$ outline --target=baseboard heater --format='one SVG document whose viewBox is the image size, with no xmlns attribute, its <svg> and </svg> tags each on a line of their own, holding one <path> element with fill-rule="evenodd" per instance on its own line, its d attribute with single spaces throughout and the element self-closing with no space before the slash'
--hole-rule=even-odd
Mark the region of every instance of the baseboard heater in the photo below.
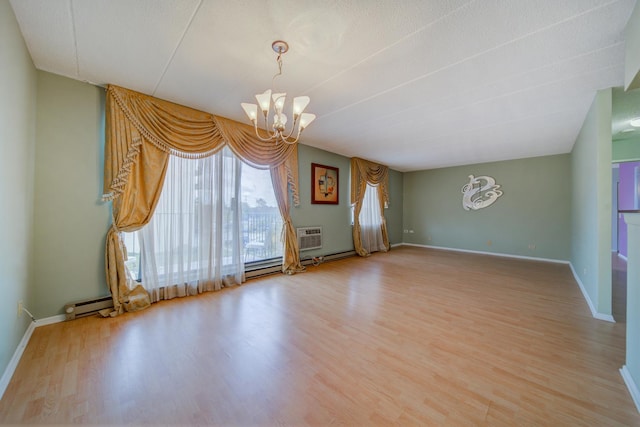
<svg viewBox="0 0 640 427">
<path fill-rule="evenodd" d="M 76 318 L 89 316 L 97 314 L 100 310 L 114 307 L 113 306 L 113 301 L 111 295 L 102 297 L 73 302 L 72 302 L 65 305 L 65 312 L 66 320 L 72 320 Z"/>
<path fill-rule="evenodd" d="M 89 316 L 97 314 L 100 310 L 113 307 L 113 301 L 111 296 L 106 296 L 97 298 L 73 302 L 65 305 L 65 310 L 66 320 L 72 320 L 76 318 Z M 249 271 L 245 274 L 248 279 L 281 272 L 281 265 L 276 265 Z M 357 255 L 355 251 L 346 251 L 338 253 L 323 256 L 324 262 L 341 259 Z M 310 258 L 301 260 L 302 265 L 306 266 L 312 264 L 313 260 Z"/>
<path fill-rule="evenodd" d="M 323 262 L 332 261 L 341 259 L 351 257 L 356 255 L 356 253 L 353 249 L 352 251 L 346 251 L 332 254 L 328 255 L 323 255 Z M 313 264 L 313 259 L 311 258 L 307 258 L 309 259 L 305 259 L 301 260 L 302 265 L 306 266 L 309 265 Z"/>
<path fill-rule="evenodd" d="M 249 279 L 282 272 L 282 265 L 280 264 L 256 269 L 245 272 L 245 277 Z M 357 255 L 355 251 L 347 251 L 323 256 L 323 262 L 337 260 Z M 304 266 L 313 265 L 313 258 L 301 259 L 301 264 Z"/>
<path fill-rule="evenodd" d="M 282 267 L 281 263 L 277 265 L 270 266 L 249 270 L 245 272 L 245 278 L 248 279 L 259 277 L 263 276 L 282 272 Z"/>
</svg>

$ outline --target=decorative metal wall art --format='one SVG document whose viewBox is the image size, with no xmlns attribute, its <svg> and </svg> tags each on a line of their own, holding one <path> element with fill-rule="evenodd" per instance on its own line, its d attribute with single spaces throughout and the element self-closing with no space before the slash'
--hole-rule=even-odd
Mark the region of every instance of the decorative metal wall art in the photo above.
<svg viewBox="0 0 640 427">
<path fill-rule="evenodd" d="M 462 187 L 463 198 L 462 202 L 464 210 L 477 210 L 488 207 L 496 201 L 499 197 L 503 195 L 503 191 L 499 190 L 500 185 L 496 185 L 495 179 L 488 176 L 482 176 L 474 177 L 474 175 L 469 175 L 469 182 Z"/>
</svg>

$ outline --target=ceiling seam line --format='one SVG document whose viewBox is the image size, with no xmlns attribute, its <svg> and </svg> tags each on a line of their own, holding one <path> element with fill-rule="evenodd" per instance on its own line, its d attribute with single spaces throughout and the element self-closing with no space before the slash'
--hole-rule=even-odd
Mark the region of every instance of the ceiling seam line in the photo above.
<svg viewBox="0 0 640 427">
<path fill-rule="evenodd" d="M 388 50 L 407 39 L 427 29 L 446 18 L 456 13 L 460 10 L 467 7 L 478 0 L 472 0 L 448 13 L 440 17 L 426 25 L 400 38 L 391 44 L 373 53 L 347 68 L 319 83 L 318 83 L 302 93 L 308 93 L 349 71 L 383 52 Z"/>
<path fill-rule="evenodd" d="M 526 89 L 514 91 L 495 97 L 487 98 L 480 100 L 468 105 L 474 106 L 493 101 L 502 98 L 514 95 L 538 88 L 551 85 L 558 84 L 571 79 L 571 77 L 556 80 Z M 622 64 L 620 63 L 594 69 L 591 69 L 580 74 L 580 76 L 586 76 L 591 75 L 608 70 L 617 68 Z M 450 113 L 461 110 L 467 107 L 467 105 L 463 107 L 457 107 L 444 110 L 440 110 L 431 117 L 436 117 L 441 114 Z M 522 120 L 524 120 L 520 118 L 516 119 L 513 119 L 502 122 L 495 122 L 486 128 L 494 127 L 500 123 L 509 123 Z M 395 113 L 391 115 L 383 116 L 382 119 L 388 119 L 400 114 L 402 113 Z M 558 110 L 555 114 L 570 110 L 574 110 L 574 108 L 569 109 L 564 109 Z M 523 116 L 524 119 L 532 117 L 538 117 L 539 115 L 535 114 L 530 116 Z M 476 129 L 484 129 L 484 127 L 473 128 Z M 410 110 L 404 110 L 403 113 L 405 113 Z M 349 139 L 344 142 L 348 143 Z M 462 131 L 463 133 L 467 131 Z"/>
<path fill-rule="evenodd" d="M 333 115 L 347 109 L 383 95 L 395 90 L 444 71 L 450 68 L 464 63 L 477 58 L 483 55 L 514 43 L 522 40 L 526 38 L 570 21 L 574 19 L 610 5 L 618 2 L 618 0 L 614 0 L 605 4 L 588 10 L 564 19 L 531 32 L 492 47 L 476 54 L 469 56 L 430 72 L 416 77 L 374 94 L 360 100 L 318 117 L 318 119 Z"/>
<path fill-rule="evenodd" d="M 578 107 L 570 107 L 566 108 L 561 108 L 555 109 L 549 112 L 528 114 L 502 121 L 495 120 L 485 125 L 471 127 L 461 130 L 457 130 L 454 132 L 446 132 L 430 134 L 428 138 L 431 140 L 445 139 L 452 136 L 482 130 L 486 130 L 504 125 L 516 124 L 517 123 L 545 117 L 551 117 L 569 113 L 581 111 Z M 346 139 L 344 144 L 348 144 L 350 140 Z M 363 137 L 367 137 L 366 133 Z"/>
<path fill-rule="evenodd" d="M 179 40 L 169 58 L 161 74 L 158 79 L 157 83 L 155 84 L 151 94 L 153 96 L 155 96 L 156 92 L 176 54 L 193 22 L 194 19 L 202 4 L 203 0 L 199 0 L 198 4 L 194 10 Z"/>
<path fill-rule="evenodd" d="M 472 106 L 477 105 L 516 94 L 521 93 L 537 88 L 559 83 L 570 79 L 576 76 L 584 76 L 592 74 L 596 71 L 606 70 L 624 64 L 618 63 L 618 64 L 601 67 L 567 77 L 550 81 L 527 87 L 527 88 L 508 92 L 488 98 L 484 98 L 468 105 Z M 624 42 L 619 42 L 598 49 L 580 54 L 570 58 L 566 61 L 562 60 L 533 69 L 528 70 L 522 73 L 516 73 L 508 77 L 513 78 L 560 64 L 572 60 L 581 58 L 589 55 L 593 53 L 619 46 L 624 44 Z M 428 104 L 422 104 L 408 108 L 396 110 L 391 114 L 376 117 L 375 120 L 381 120 L 403 115 L 414 110 L 421 109 L 426 105 L 435 103 L 448 97 L 439 97 L 431 100 Z M 438 114 L 448 112 L 459 110 L 459 107 L 443 110 L 438 110 Z M 485 85 L 480 87 L 487 87 L 491 85 Z M 372 120 L 360 122 L 367 123 Z M 463 94 L 469 93 L 465 91 Z"/>
<path fill-rule="evenodd" d="M 494 121 L 484 125 L 470 127 L 462 130 L 458 130 L 455 132 L 444 132 L 437 134 L 430 134 L 428 139 L 438 139 L 443 140 L 452 136 L 462 134 L 499 127 L 499 126 L 504 125 L 516 124 L 520 122 L 531 121 L 532 119 L 536 119 L 555 116 L 577 112 L 583 112 L 579 107 L 568 107 L 566 108 L 560 108 L 547 112 L 536 114 L 529 114 L 503 121 Z"/>
<path fill-rule="evenodd" d="M 536 120 L 580 113 L 584 113 L 581 109 L 570 107 L 568 108 L 561 108 L 548 112 L 536 114 L 532 114 L 504 121 L 495 121 L 485 125 L 472 127 L 454 132 L 443 132 L 434 134 L 430 134 L 428 139 L 424 139 L 420 140 L 419 144 L 422 145 L 426 143 L 433 148 L 446 148 L 451 142 L 444 142 L 440 143 L 440 141 L 449 141 L 454 137 L 461 135 L 498 128 L 502 126 L 508 126 L 517 124 L 521 122 L 531 122 L 532 120 Z"/>
<path fill-rule="evenodd" d="M 75 18 L 73 6 L 73 0 L 69 0 L 69 12 L 71 16 L 72 36 L 73 37 L 74 49 L 76 78 L 80 80 L 80 71 L 77 36 L 75 22 Z"/>
<path fill-rule="evenodd" d="M 434 115 L 434 117 L 443 114 L 462 110 L 466 108 L 480 105 L 516 95 L 525 93 L 531 91 L 549 86 L 556 85 L 571 80 L 577 76 L 580 77 L 586 77 L 601 72 L 614 69 L 620 67 L 624 63 L 616 63 L 616 64 L 590 69 L 587 71 L 567 77 L 550 81 L 536 85 L 530 86 L 526 88 L 503 93 L 497 96 L 487 97 L 465 105 L 447 109 L 439 109 Z M 413 110 L 417 109 L 422 106 L 417 106 L 408 109 L 400 110 L 389 115 L 376 117 L 376 120 L 388 119 L 397 116 L 401 116 Z M 439 100 L 443 98 L 438 98 Z"/>
</svg>

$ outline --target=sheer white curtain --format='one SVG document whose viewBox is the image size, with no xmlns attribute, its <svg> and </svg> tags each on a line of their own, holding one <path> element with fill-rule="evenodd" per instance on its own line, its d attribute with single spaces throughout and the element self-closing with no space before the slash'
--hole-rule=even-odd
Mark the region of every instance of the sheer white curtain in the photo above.
<svg viewBox="0 0 640 427">
<path fill-rule="evenodd" d="M 381 225 L 382 227 L 382 212 L 380 212 L 380 205 L 377 186 L 367 185 L 362 203 L 362 207 L 359 218 L 361 230 L 362 247 L 370 253 L 377 251 L 385 251 L 387 250 L 383 240 Z"/>
<path fill-rule="evenodd" d="M 244 280 L 244 267 L 242 253 L 240 186 L 241 163 L 227 147 L 213 156 L 195 160 L 171 156 L 161 196 L 151 221 L 138 232 L 141 252 L 141 282 L 151 296 L 151 300 L 155 301 L 215 290 Z"/>
</svg>

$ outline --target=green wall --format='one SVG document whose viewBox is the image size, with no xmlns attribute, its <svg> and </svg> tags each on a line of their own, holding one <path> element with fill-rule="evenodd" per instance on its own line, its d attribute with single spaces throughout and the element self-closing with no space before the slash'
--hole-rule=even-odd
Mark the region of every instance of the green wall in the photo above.
<svg viewBox="0 0 640 427">
<path fill-rule="evenodd" d="M 0 222 L 3 227 L 0 242 L 0 287 L 2 294 L 0 301 L 0 397 L 9 380 L 4 373 L 28 326 L 28 317 L 24 315 L 18 317 L 17 304 L 21 299 L 30 311 L 35 301 L 31 291 L 32 277 L 30 272 L 33 247 L 33 213 L 35 130 L 36 116 L 36 73 L 8 1 L 0 0 L 0 94 L 0 181 L 0 198 L 3 207 L 0 211 Z"/>
<path fill-rule="evenodd" d="M 636 161 L 640 160 L 640 138 L 631 138 L 633 139 L 618 140 L 612 142 L 612 161 L 617 163 L 622 162 L 632 161 Z"/>
<path fill-rule="evenodd" d="M 35 189 L 35 226 L 34 277 L 35 281 L 34 314 L 39 318 L 60 314 L 66 302 L 108 294 L 104 271 L 104 240 L 110 221 L 110 204 L 101 202 L 104 141 L 104 91 L 94 86 L 44 72 L 38 72 L 37 127 Z M 301 205 L 291 209 L 292 221 L 295 227 L 322 225 L 324 233 L 324 245 L 322 249 L 300 253 L 303 258 L 353 250 L 349 198 L 350 158 L 300 144 L 299 152 L 300 194 Z M 340 171 L 339 205 L 311 205 L 310 166 L 312 162 L 338 167 Z M 391 243 L 400 243 L 402 239 L 402 173 L 390 171 L 391 202 L 386 214 Z"/>
<path fill-rule="evenodd" d="M 409 231 L 403 235 L 405 243 L 559 260 L 568 260 L 570 251 L 570 159 L 567 154 L 541 157 L 404 173 L 404 230 Z M 462 188 L 468 181 L 468 175 L 487 175 L 493 177 L 504 193 L 492 206 L 476 211 L 465 211 L 462 206 Z"/>
<path fill-rule="evenodd" d="M 385 211 L 385 218 L 390 242 L 392 245 L 403 243 L 403 213 L 404 197 L 403 193 L 404 183 L 404 174 L 394 170 L 390 170 L 389 181 L 389 194 L 390 199 L 388 207 Z"/>
<path fill-rule="evenodd" d="M 611 182 L 612 178 L 611 169 L 612 156 L 611 141 L 611 121 L 612 99 L 611 88 L 598 92 L 591 106 L 574 146 L 571 157 L 572 186 L 571 190 L 572 206 L 571 229 L 571 263 L 590 299 L 590 305 L 596 316 L 611 316 L 611 205 L 612 197 Z"/>
<path fill-rule="evenodd" d="M 291 208 L 291 216 L 294 227 L 323 226 L 323 248 L 315 250 L 301 252 L 301 259 L 307 259 L 314 256 L 326 255 L 353 250 L 350 198 L 350 158 L 312 147 L 300 143 L 299 148 L 299 184 L 300 206 Z M 311 204 L 311 163 L 316 163 L 339 168 L 339 205 L 333 205 Z M 390 204 L 385 211 L 390 243 L 402 243 L 402 196 L 403 174 L 392 170 L 390 174 L 389 184 L 390 188 Z"/>
<path fill-rule="evenodd" d="M 35 247 L 34 258 L 35 300 L 34 315 L 39 318 L 63 313 L 64 304 L 76 300 L 110 294 L 106 285 L 104 266 L 104 242 L 110 219 L 110 204 L 101 202 L 104 146 L 104 89 L 48 73 L 38 71 L 37 128 L 35 190 Z"/>
<path fill-rule="evenodd" d="M 323 248 L 314 250 L 300 252 L 301 259 L 353 250 L 352 232 L 350 218 L 349 191 L 350 159 L 346 157 L 312 147 L 300 144 L 298 153 L 299 159 L 299 184 L 300 206 L 291 208 L 291 216 L 294 227 L 323 226 Z M 316 163 L 339 168 L 339 205 L 311 204 L 311 163 Z"/>
</svg>

